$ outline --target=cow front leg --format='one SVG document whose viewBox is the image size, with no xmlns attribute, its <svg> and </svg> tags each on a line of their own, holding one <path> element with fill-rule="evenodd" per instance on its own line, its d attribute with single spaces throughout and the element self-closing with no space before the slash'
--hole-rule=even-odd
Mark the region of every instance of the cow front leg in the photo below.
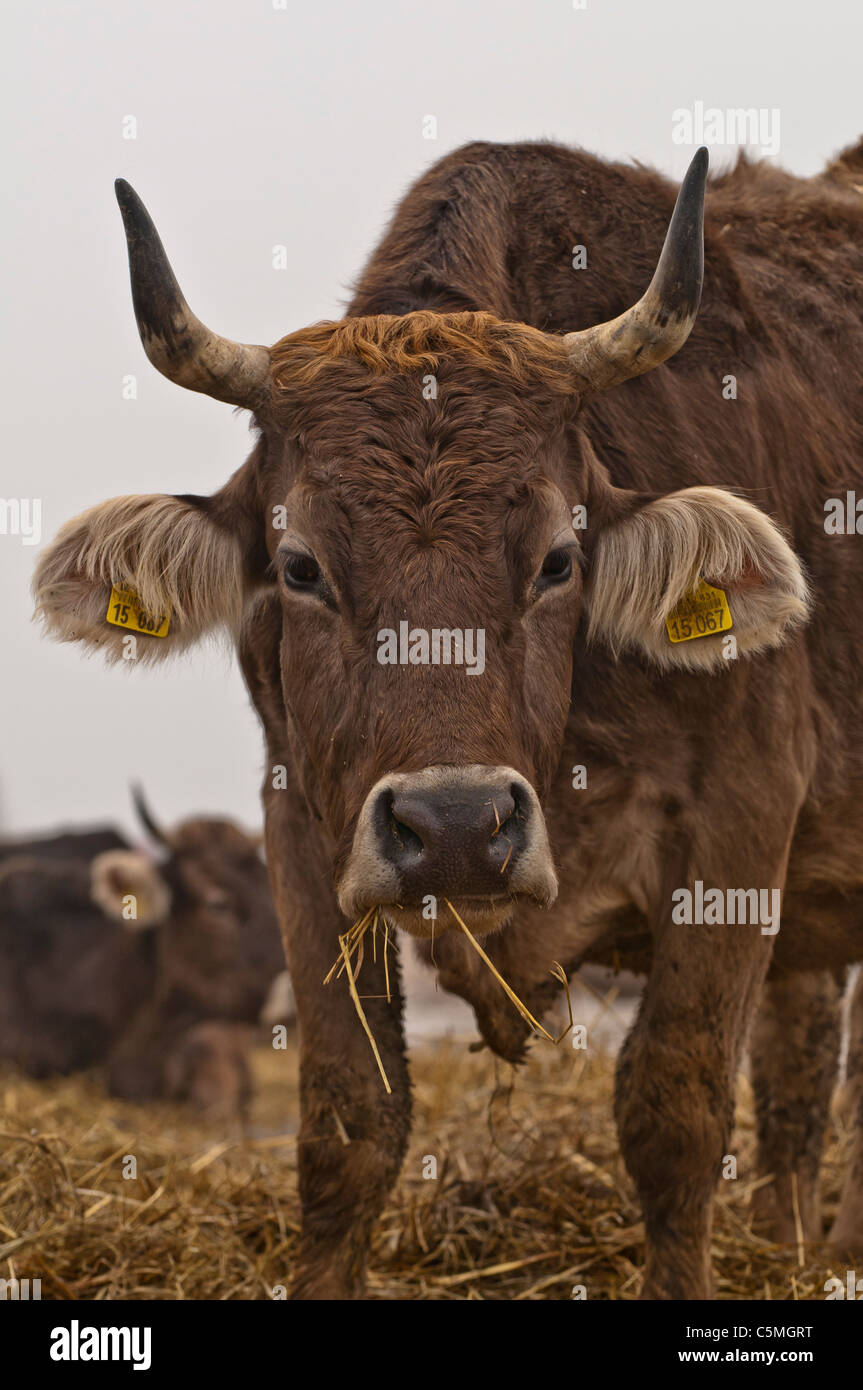
<svg viewBox="0 0 863 1390">
<path fill-rule="evenodd" d="M 846 1083 L 854 1128 L 851 1152 L 839 1208 L 828 1238 L 830 1243 L 843 1256 L 857 1260 L 863 1259 L 863 969 L 860 969 L 851 996 L 849 1018 L 849 1040 Z"/>
<path fill-rule="evenodd" d="M 375 963 L 369 937 L 356 986 L 391 1089 L 389 1095 L 353 1004 L 345 975 L 324 986 L 323 980 L 339 954 L 338 935 L 348 924 L 332 910 L 327 930 L 319 903 L 315 911 L 292 921 L 285 936 L 296 1005 L 300 1044 L 301 1125 L 298 1140 L 298 1175 L 302 1214 L 301 1244 L 291 1292 L 292 1299 L 350 1299 L 362 1297 L 372 1229 L 397 1178 L 410 1132 L 410 1088 L 403 1036 L 398 953 L 391 930 L 387 964 L 391 1002 L 386 1001 L 387 978 L 380 935 Z"/>
<path fill-rule="evenodd" d="M 760 935 L 758 926 L 706 927 L 674 925 L 657 934 L 653 965 L 637 1019 L 620 1053 L 616 1081 L 615 1109 L 622 1154 L 639 1192 L 645 1219 L 646 1261 L 642 1299 L 704 1299 L 712 1296 L 713 1284 L 709 1255 L 714 1193 L 733 1128 L 735 1079 L 746 1032 L 767 969 L 771 939 Z"/>
<path fill-rule="evenodd" d="M 834 976 L 827 971 L 782 976 L 766 983 L 751 1036 L 751 1071 L 756 1113 L 759 1174 L 771 1180 L 757 1188 L 752 1201 L 756 1218 L 773 1241 L 791 1245 L 802 1235 L 804 1241 L 818 1241 L 822 1236 L 818 1176 L 833 1087 L 838 1073 L 841 1030 L 841 990 Z"/>
</svg>

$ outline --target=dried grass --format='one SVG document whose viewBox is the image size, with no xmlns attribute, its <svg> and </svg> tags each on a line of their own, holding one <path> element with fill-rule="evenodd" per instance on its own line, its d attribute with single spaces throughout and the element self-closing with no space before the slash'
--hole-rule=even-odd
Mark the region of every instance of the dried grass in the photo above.
<svg viewBox="0 0 863 1390">
<path fill-rule="evenodd" d="M 536 1033 L 554 1045 L 558 1045 L 567 1035 L 574 1025 L 568 980 L 563 968 L 557 961 L 549 972 L 562 981 L 569 1011 L 569 1023 L 557 1038 L 553 1037 L 538 1020 L 534 1017 L 505 980 L 489 957 L 479 944 L 449 899 L 444 899 L 446 904 L 463 933 L 504 991 L 520 1015 Z"/>
<path fill-rule="evenodd" d="M 376 936 L 382 913 L 380 908 L 372 907 L 345 932 L 339 936 L 340 957 L 333 964 L 323 982 L 325 986 L 344 972 L 347 977 L 349 990 L 361 1025 L 368 1039 L 387 1094 L 392 1093 L 380 1053 L 363 1009 L 356 983 L 362 966 L 364 938 L 370 929 L 372 934 L 373 952 L 376 960 Z M 566 1037 L 574 1025 L 569 984 L 565 971 L 557 961 L 549 972 L 562 982 L 569 1014 L 569 1023 L 557 1037 L 553 1037 L 531 1013 L 505 980 L 448 898 L 443 900 L 461 930 L 521 1016 L 536 1034 L 556 1046 Z M 384 916 L 384 961 L 387 1003 L 392 1002 L 387 960 L 388 940 L 388 924 Z M 495 806 L 495 816 L 500 830 L 500 824 Z M 353 966 L 353 957 L 356 957 L 356 971 Z"/>
<path fill-rule="evenodd" d="M 90 1078 L 38 1083 L 4 1074 L 0 1083 L 0 1277 L 41 1277 L 43 1299 L 258 1299 L 271 1297 L 273 1286 L 287 1283 L 296 1254 L 299 1224 L 294 1133 L 297 1122 L 296 1052 L 260 1048 L 255 1057 L 257 1094 L 247 1136 L 232 1135 L 168 1104 L 140 1106 L 111 1101 Z M 376 1232 L 370 1268 L 369 1297 L 390 1300 L 557 1300 L 570 1298 L 573 1284 L 585 1284 L 590 1299 L 631 1299 L 638 1295 L 643 1246 L 643 1225 L 621 1162 L 611 1116 L 612 1060 L 569 1048 L 538 1048 L 517 1074 L 485 1053 L 471 1054 L 463 1042 L 448 1041 L 414 1050 L 415 1116 L 413 1141 L 401 1178 Z M 828 1274 L 845 1275 L 814 1247 L 773 1247 L 752 1232 L 749 1213 L 753 1148 L 751 1096 L 742 1081 L 737 1137 L 740 1180 L 720 1184 L 713 1249 L 720 1299 L 820 1299 Z M 823 1174 L 828 1216 L 836 1206 L 847 1134 L 832 1137 Z M 120 1168 L 126 1154 L 137 1156 L 138 1178 L 124 1181 Z M 428 1156 L 436 1158 L 437 1178 L 423 1179 Z"/>
<path fill-rule="evenodd" d="M 368 1039 L 387 1094 L 392 1094 L 391 1087 L 375 1040 L 365 1014 L 355 982 L 362 967 L 364 938 L 368 930 L 372 932 L 373 949 L 376 958 L 376 937 L 379 915 L 378 908 L 372 908 L 345 933 L 339 936 L 341 965 L 337 959 L 322 983 L 327 985 L 344 971 L 347 977 L 349 989 L 360 1023 Z M 388 945 L 388 934 L 384 936 L 384 958 L 386 977 L 386 991 L 387 1003 L 391 1002 L 389 979 L 386 957 Z M 352 958 L 355 954 L 357 958 L 356 973 L 353 967 Z"/>
</svg>

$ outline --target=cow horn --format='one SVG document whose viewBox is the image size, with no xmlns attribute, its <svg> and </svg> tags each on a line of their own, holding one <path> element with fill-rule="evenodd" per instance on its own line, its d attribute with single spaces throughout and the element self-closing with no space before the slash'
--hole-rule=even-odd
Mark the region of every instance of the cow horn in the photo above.
<svg viewBox="0 0 863 1390">
<path fill-rule="evenodd" d="M 150 809 L 147 804 L 142 787 L 136 783 L 131 789 L 134 806 L 137 814 L 146 832 L 156 841 L 171 848 L 171 841 L 169 835 L 165 832 L 154 818 Z"/>
<path fill-rule="evenodd" d="M 124 179 L 117 179 L 114 186 L 126 233 L 134 308 L 142 344 L 151 363 L 167 378 L 185 387 L 251 410 L 260 401 L 269 374 L 270 358 L 267 348 L 237 343 L 211 332 L 192 313 L 179 287 L 154 224 L 138 195 Z"/>
<path fill-rule="evenodd" d="M 692 159 L 680 189 L 656 270 L 645 294 L 636 304 L 615 319 L 564 336 L 571 363 L 593 390 L 602 390 L 654 368 L 675 353 L 685 342 L 693 326 L 700 301 L 703 273 L 703 206 L 708 163 L 708 150 L 702 146 Z"/>
</svg>

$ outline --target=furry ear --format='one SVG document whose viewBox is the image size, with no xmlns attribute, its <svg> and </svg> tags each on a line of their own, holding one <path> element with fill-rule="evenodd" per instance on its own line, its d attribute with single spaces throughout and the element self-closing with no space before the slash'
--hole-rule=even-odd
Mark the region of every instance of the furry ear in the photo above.
<svg viewBox="0 0 863 1390">
<path fill-rule="evenodd" d="M 65 641 L 81 641 L 90 647 L 102 649 L 109 660 L 122 659 L 128 630 L 107 622 L 112 587 L 131 589 L 137 594 L 142 609 L 149 614 L 171 613 L 166 637 L 137 634 L 137 658 L 154 661 L 187 647 L 220 625 L 237 630 L 243 605 L 243 563 L 239 541 L 209 518 L 205 508 L 192 499 L 163 495 L 143 495 L 112 499 L 67 522 L 39 557 L 32 585 L 37 611 L 51 635 Z"/>
<path fill-rule="evenodd" d="M 649 502 L 620 522 L 608 524 L 597 537 L 586 593 L 589 618 L 588 639 L 602 638 L 615 652 L 638 648 L 663 668 L 717 669 L 725 665 L 726 636 L 734 636 L 737 655 L 779 645 L 808 616 L 809 598 L 800 563 L 772 520 L 750 503 L 730 492 L 710 487 L 692 487 Z M 733 627 L 725 633 L 672 643 L 666 628 L 666 619 L 701 579 L 726 592 Z"/>
<path fill-rule="evenodd" d="M 143 929 L 158 925 L 167 919 L 171 905 L 171 892 L 157 865 L 139 851 L 114 850 L 105 852 L 95 857 L 91 865 L 91 899 L 109 917 L 130 929 Z M 130 908 L 134 908 L 134 915 L 130 915 Z M 135 901 L 131 904 L 126 901 L 130 898 Z"/>
</svg>

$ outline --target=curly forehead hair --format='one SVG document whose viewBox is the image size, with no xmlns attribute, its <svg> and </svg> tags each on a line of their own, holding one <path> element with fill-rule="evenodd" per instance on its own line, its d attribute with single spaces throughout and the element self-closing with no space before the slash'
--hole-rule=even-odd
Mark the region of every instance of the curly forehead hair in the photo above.
<svg viewBox="0 0 863 1390">
<path fill-rule="evenodd" d="M 542 381 L 565 392 L 572 390 L 573 376 L 562 340 L 523 323 L 505 322 L 489 313 L 476 311 L 441 314 L 427 309 L 402 315 L 377 315 L 316 324 L 282 338 L 271 350 L 273 377 L 277 386 L 310 384 L 335 363 L 354 358 L 372 375 L 421 371 L 434 372 L 450 359 L 495 374 L 504 374 L 520 385 Z"/>
</svg>

